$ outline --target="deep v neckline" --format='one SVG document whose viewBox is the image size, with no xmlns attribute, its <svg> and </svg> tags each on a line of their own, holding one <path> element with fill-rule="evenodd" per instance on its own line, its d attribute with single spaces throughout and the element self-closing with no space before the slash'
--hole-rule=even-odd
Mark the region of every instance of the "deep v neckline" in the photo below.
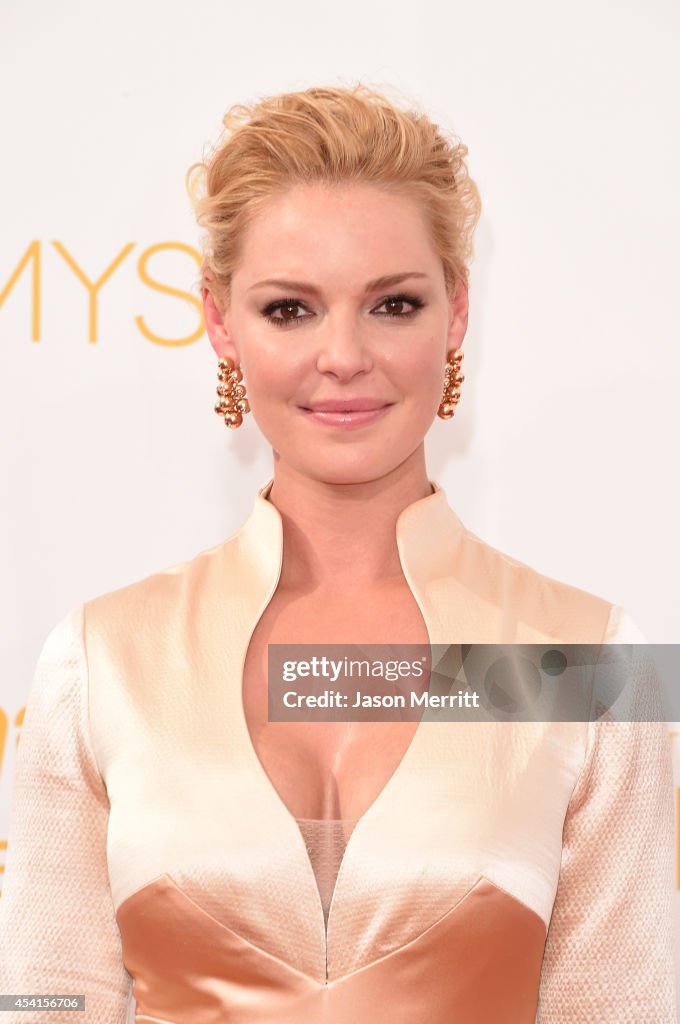
<svg viewBox="0 0 680 1024">
<path fill-rule="evenodd" d="M 363 814 L 351 819 L 354 824 L 346 843 L 338 868 L 329 907 L 327 920 L 307 847 L 296 817 L 273 783 L 260 759 L 250 734 L 244 703 L 243 692 L 245 661 L 257 625 L 273 595 L 273 589 L 262 608 L 245 645 L 244 658 L 239 676 L 240 690 L 236 700 L 238 711 L 238 725 L 241 736 L 240 747 L 246 754 L 250 773 L 256 778 L 261 794 L 279 807 L 280 815 L 285 820 L 288 834 L 295 833 L 294 841 L 306 861 L 306 867 L 315 892 L 315 899 L 323 924 L 327 954 L 331 938 L 334 908 L 343 896 L 344 881 L 355 859 L 355 848 L 360 845 L 367 821 L 371 821 L 380 814 L 389 816 L 391 807 L 400 807 L 398 799 L 394 799 L 397 792 L 400 778 L 408 773 L 410 763 L 417 754 L 417 749 L 422 739 L 427 715 L 425 711 L 415 730 L 408 746 L 380 791 Z M 432 677 L 427 691 L 432 692 Z M 430 648 L 432 641 L 428 630 Z"/>
<path fill-rule="evenodd" d="M 391 796 L 398 786 L 400 778 L 408 772 L 408 766 L 423 735 L 427 716 L 425 711 L 396 767 L 371 803 L 361 815 L 352 819 L 354 826 L 347 840 L 337 873 L 330 902 L 327 921 L 323 920 L 327 945 L 329 941 L 334 906 L 342 896 L 341 886 L 343 877 L 348 871 L 346 866 L 366 822 L 371 820 L 381 812 L 389 811 Z M 241 693 L 237 703 L 239 709 L 238 724 L 241 733 L 242 747 L 247 753 L 250 770 L 257 779 L 260 790 L 266 790 L 268 800 L 276 802 L 288 826 L 289 832 L 292 828 L 302 841 L 308 866 L 313 876 L 313 867 L 299 825 L 299 820 L 291 811 L 264 767 L 251 738 L 244 707 L 242 687 L 243 683 L 243 667 L 240 674 Z M 323 915 L 320 895 L 314 878 L 320 911 Z M 428 692 L 432 693 L 432 676 Z M 252 634 L 245 649 L 250 645 Z M 335 820 L 331 819 L 312 819 L 317 820 Z"/>
<path fill-rule="evenodd" d="M 238 692 L 235 696 L 236 724 L 239 735 L 239 746 L 246 758 L 249 775 L 255 782 L 261 795 L 286 830 L 286 840 L 294 845 L 305 864 L 305 870 L 314 892 L 314 901 L 324 938 L 326 959 L 326 979 L 328 975 L 328 953 L 333 937 L 333 922 L 337 914 L 337 908 L 347 896 L 351 886 L 351 875 L 366 826 L 380 815 L 389 817 L 391 810 L 404 814 L 403 804 L 397 799 L 400 781 L 408 776 L 410 763 L 419 756 L 419 748 L 424 739 L 428 714 L 426 709 L 396 767 L 371 803 L 361 816 L 353 819 L 354 825 L 346 843 L 336 876 L 326 919 L 311 859 L 297 819 L 283 799 L 267 772 L 252 741 L 245 711 L 243 688 L 246 658 L 257 626 L 275 594 L 281 574 L 283 545 L 282 522 L 278 509 L 265 499 L 273 483 L 272 479 L 258 494 L 258 500 L 267 504 L 256 508 L 262 514 L 267 513 L 278 532 L 275 540 L 277 564 L 276 572 L 254 618 L 250 621 L 243 645 L 243 655 L 238 674 Z M 432 667 L 433 638 L 428 621 L 427 610 L 409 575 L 402 548 L 398 543 L 400 559 L 406 580 L 423 618 L 430 648 L 430 671 Z M 444 493 L 434 484 L 435 490 L 425 498 L 411 504 L 398 516 L 398 526 L 406 512 L 421 502 L 429 501 Z M 428 693 L 432 693 L 433 678 L 430 674 Z M 401 532 L 397 529 L 398 541 Z"/>
<path fill-rule="evenodd" d="M 262 797 L 264 804 L 276 809 L 274 816 L 286 831 L 281 840 L 283 844 L 296 849 L 300 858 L 304 861 L 308 887 L 313 888 L 313 896 L 320 932 L 323 936 L 327 982 L 328 974 L 329 950 L 333 944 L 334 932 L 333 923 L 339 913 L 337 909 L 352 891 L 351 882 L 352 872 L 358 861 L 358 855 L 365 830 L 378 816 L 389 819 L 392 812 L 402 815 L 408 812 L 398 797 L 399 785 L 402 779 L 408 776 L 410 763 L 415 759 L 420 761 L 419 748 L 426 732 L 427 710 L 423 715 L 410 741 L 396 767 L 367 809 L 357 818 L 345 845 L 335 877 L 327 915 L 324 911 L 322 899 L 310 854 L 297 818 L 291 811 L 264 768 L 250 736 L 242 697 L 243 665 L 239 676 L 241 689 L 236 701 L 238 709 L 238 730 L 240 734 L 240 746 L 247 759 L 247 768 Z M 432 692 L 432 675 L 428 692 Z M 246 646 L 246 652 L 252 638 L 252 634 Z"/>
</svg>

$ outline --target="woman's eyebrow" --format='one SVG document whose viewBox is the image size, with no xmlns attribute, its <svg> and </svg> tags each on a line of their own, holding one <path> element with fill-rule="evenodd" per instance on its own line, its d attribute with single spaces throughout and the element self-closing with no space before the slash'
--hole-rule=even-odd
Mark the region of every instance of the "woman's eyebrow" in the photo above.
<svg viewBox="0 0 680 1024">
<path fill-rule="evenodd" d="M 246 290 L 248 291 L 268 285 L 276 286 L 290 290 L 305 291 L 318 295 L 321 290 L 311 283 L 278 278 L 269 278 L 258 282 Z M 413 271 L 382 276 L 367 283 L 365 291 L 368 292 L 395 285 L 409 278 L 428 278 L 427 274 L 421 272 Z"/>
</svg>

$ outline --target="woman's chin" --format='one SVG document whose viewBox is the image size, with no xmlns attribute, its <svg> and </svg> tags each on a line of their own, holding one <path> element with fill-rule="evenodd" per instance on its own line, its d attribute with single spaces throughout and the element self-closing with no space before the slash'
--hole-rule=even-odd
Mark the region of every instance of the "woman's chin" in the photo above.
<svg viewBox="0 0 680 1024">
<path fill-rule="evenodd" d="M 385 465 L 384 462 L 370 459 L 356 460 L 344 460 L 335 458 L 331 460 L 320 460 L 313 464 L 297 465 L 297 471 L 308 478 L 317 482 L 341 486 L 345 486 L 369 484 L 385 477 L 393 470 L 397 468 L 396 464 Z"/>
</svg>

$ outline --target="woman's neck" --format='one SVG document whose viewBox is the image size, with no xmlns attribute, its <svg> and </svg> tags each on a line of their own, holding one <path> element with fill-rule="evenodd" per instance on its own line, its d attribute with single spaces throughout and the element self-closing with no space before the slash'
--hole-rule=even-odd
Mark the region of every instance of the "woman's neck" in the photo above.
<svg viewBox="0 0 680 1024">
<path fill-rule="evenodd" d="M 403 577 L 396 540 L 396 523 L 399 515 L 408 505 L 431 494 L 432 490 L 424 464 L 365 483 L 331 483 L 310 478 L 279 465 L 268 498 L 280 513 L 283 523 L 283 560 L 279 588 L 295 590 L 319 590 L 339 594 L 363 588 L 398 583 Z"/>
</svg>

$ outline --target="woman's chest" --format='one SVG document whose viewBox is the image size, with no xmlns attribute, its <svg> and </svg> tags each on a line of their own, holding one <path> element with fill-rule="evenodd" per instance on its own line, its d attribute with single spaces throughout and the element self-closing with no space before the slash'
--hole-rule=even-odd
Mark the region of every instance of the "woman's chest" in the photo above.
<svg viewBox="0 0 680 1024">
<path fill-rule="evenodd" d="M 559 875 L 564 817 L 582 758 L 573 723 L 512 725 L 423 722 L 395 770 L 350 834 L 340 862 L 333 864 L 332 895 L 326 923 L 320 899 L 321 888 L 302 835 L 257 761 L 243 726 L 218 751 L 203 745 L 182 758 L 180 774 L 176 750 L 154 742 L 142 774 L 121 763 L 109 777 L 111 806 L 108 852 L 115 907 L 131 917 L 128 930 L 138 927 L 137 901 L 148 899 L 140 910 L 166 940 L 168 926 L 184 934 L 203 931 L 207 915 L 213 918 L 216 949 L 228 939 L 236 945 L 222 951 L 224 959 L 238 964 L 254 947 L 322 983 L 343 979 L 426 936 L 435 922 L 446 919 L 453 930 L 450 941 L 469 927 L 456 909 L 483 877 L 485 888 L 474 901 L 473 922 L 512 921 L 508 910 L 520 910 L 525 920 L 541 919 L 540 940 L 544 939 Z M 174 913 L 154 897 L 157 892 L 178 901 Z M 498 912 L 489 909 L 489 898 L 503 900 Z M 125 935 L 127 917 L 118 917 Z M 342 814 L 356 817 L 354 807 Z"/>
<path fill-rule="evenodd" d="M 310 714 L 308 721 L 270 721 L 268 714 L 268 649 L 270 644 L 348 644 L 367 645 L 418 645 L 427 652 L 430 640 L 422 615 L 409 589 L 401 586 L 377 591 L 372 597 L 325 599 L 316 595 L 276 594 L 257 625 L 249 644 L 244 665 L 242 696 L 244 714 L 253 747 L 275 790 L 294 817 L 309 819 L 333 818 L 358 819 L 363 815 L 392 776 L 413 739 L 419 721 L 395 719 L 395 713 L 381 721 L 322 721 Z"/>
</svg>

